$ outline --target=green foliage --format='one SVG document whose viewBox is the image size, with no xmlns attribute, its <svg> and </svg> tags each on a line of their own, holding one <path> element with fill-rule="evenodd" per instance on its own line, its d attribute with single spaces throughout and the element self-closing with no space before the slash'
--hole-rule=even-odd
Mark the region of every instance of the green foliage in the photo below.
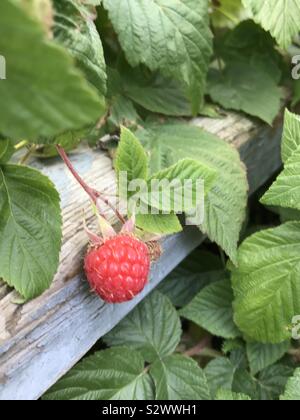
<svg viewBox="0 0 300 420">
<path fill-rule="evenodd" d="M 183 213 L 189 223 L 196 204 L 196 185 L 200 177 L 205 185 L 205 219 L 198 228 L 230 257 L 231 283 L 225 267 L 227 263 L 206 250 L 197 250 L 113 330 L 104 339 L 108 348 L 85 358 L 46 394 L 45 399 L 128 400 L 299 400 L 299 368 L 294 371 L 293 354 L 297 360 L 299 350 L 296 341 L 290 349 L 294 315 L 300 315 L 300 220 L 300 117 L 287 111 L 285 115 L 282 148 L 283 171 L 261 201 L 265 204 L 283 207 L 278 212 L 289 223 L 253 234 L 238 248 L 242 228 L 245 220 L 248 188 L 245 168 L 237 151 L 226 142 L 178 117 L 203 116 L 221 118 L 224 112 L 216 106 L 244 112 L 269 124 L 279 115 L 284 90 L 280 87 L 288 80 L 290 59 L 285 52 L 300 29 L 300 8 L 296 0 L 200 0 L 80 0 L 26 1 L 7 0 L 0 2 L 0 53 L 7 62 L 7 78 L 0 81 L 0 278 L 19 293 L 24 301 L 36 297 L 49 287 L 57 269 L 61 244 L 61 215 L 58 193 L 49 179 L 34 169 L 16 164 L 25 145 L 34 156 L 46 158 L 57 156 L 56 143 L 71 152 L 85 138 L 94 146 L 103 135 L 121 133 L 115 164 L 116 172 L 127 171 L 128 181 L 144 180 L 148 188 L 153 180 L 191 180 L 192 203 L 179 206 L 183 191 L 177 187 L 169 194 L 161 184 L 151 194 L 142 193 L 138 202 L 157 214 L 136 214 L 137 226 L 145 232 L 162 235 L 171 234 L 183 230 L 177 213 Z M 123 198 L 134 196 L 128 185 L 118 193 Z M 296 83 L 293 104 L 297 105 L 298 89 Z M 166 208 L 162 198 L 170 200 L 170 207 Z"/>
<path fill-rule="evenodd" d="M 155 213 L 145 214 L 137 210 L 141 204 L 148 210 L 156 209 L 158 213 L 158 218 L 159 228 L 154 226 L 152 232 L 163 229 L 165 224 L 165 229 L 163 233 L 170 233 L 171 229 L 174 228 L 173 233 L 178 231 L 178 223 L 176 213 L 181 213 L 195 209 L 199 199 L 198 194 L 198 181 L 203 180 L 205 195 L 212 187 L 216 177 L 216 171 L 207 165 L 192 159 L 183 159 L 165 169 L 148 176 L 148 159 L 145 151 L 136 137 L 127 128 L 121 128 L 121 138 L 117 153 L 116 162 L 116 168 L 119 181 L 124 171 L 127 175 L 127 184 L 123 186 L 123 182 L 119 182 L 119 194 L 121 197 L 128 198 L 134 197 L 133 205 L 138 207 L 132 207 L 132 203 L 128 201 L 129 211 L 137 213 L 137 225 L 147 231 L 149 230 L 149 225 L 156 223 Z M 190 200 L 185 200 L 187 193 L 184 182 L 190 180 L 189 190 Z M 142 187 L 132 186 L 131 181 L 147 181 Z M 173 188 L 165 189 L 166 183 L 170 183 Z"/>
<path fill-rule="evenodd" d="M 148 374 L 144 370 L 144 360 L 140 354 L 131 349 L 119 347 L 97 353 L 83 361 L 78 366 L 73 369 L 44 396 L 44 400 L 136 400 L 153 399 L 153 388 L 152 381 Z"/>
<path fill-rule="evenodd" d="M 210 353 L 209 334 L 202 329 L 200 344 L 186 351 L 186 331 L 182 334 L 179 316 L 168 298 L 160 292 L 154 291 L 109 333 L 104 338 L 105 343 L 111 347 L 86 358 L 76 366 L 45 395 L 44 399 L 54 400 L 59 399 L 73 399 L 102 400 L 106 399 L 179 400 L 268 400 L 277 399 L 283 394 L 286 383 L 293 373 L 293 369 L 284 364 L 275 364 L 288 349 L 287 343 L 277 346 L 267 347 L 254 342 L 251 347 L 240 338 L 237 345 L 230 346 L 228 357 L 222 357 L 217 353 Z M 201 317 L 203 310 L 199 304 L 198 310 Z M 206 356 L 214 358 L 207 364 Z M 224 281 L 211 283 L 219 286 Z M 206 267 L 211 267 L 211 258 Z M 193 309 L 196 315 L 196 304 Z M 175 282 L 182 281 L 179 277 Z M 225 290 L 229 284 L 227 280 Z M 291 379 L 287 389 L 291 386 Z"/>
<path fill-rule="evenodd" d="M 226 390 L 221 389 L 221 390 L 218 391 L 216 398 L 216 400 L 227 401 L 250 401 L 251 399 L 251 398 L 243 394 L 239 394 Z"/>
<path fill-rule="evenodd" d="M 232 275 L 232 281 L 235 297 L 234 306 L 236 323 L 245 334 L 254 340 L 266 343 L 279 343 L 291 337 L 290 327 L 293 317 L 300 313 L 300 285 L 298 279 L 299 274 L 300 226 L 299 222 L 290 222 L 276 228 L 256 233 L 244 242 L 239 249 L 238 262 L 238 268 L 234 269 Z"/>
<path fill-rule="evenodd" d="M 9 65 L 9 76 L 5 81 L 0 83 L 0 92 L 1 100 L 0 111 L 1 115 L 0 128 L 1 134 L 16 138 L 27 138 L 35 141 L 39 136 L 51 137 L 70 129 L 79 129 L 83 126 L 94 122 L 100 117 L 104 110 L 104 101 L 86 82 L 81 74 L 74 67 L 66 52 L 56 44 L 47 40 L 40 24 L 24 12 L 20 5 L 11 0 L 0 3 L 0 50 Z"/>
<path fill-rule="evenodd" d="M 255 20 L 262 25 L 265 30 L 269 31 L 283 49 L 287 49 L 292 42 L 294 36 L 296 36 L 300 29 L 300 8 L 299 3 L 295 0 L 266 0 L 262 2 L 259 0 L 243 0 L 243 4 L 251 11 Z"/>
<path fill-rule="evenodd" d="M 221 280 L 224 275 L 224 270 L 221 262 L 219 258 L 213 254 L 205 251 L 199 251 L 197 250 L 189 256 L 172 272 L 164 280 L 159 287 L 160 291 L 169 297 L 169 298 L 175 306 L 180 307 L 187 305 L 199 291 L 209 284 L 216 281 Z"/>
<path fill-rule="evenodd" d="M 0 274 L 4 281 L 15 288 L 26 300 L 38 295 L 48 288 L 56 271 L 61 243 L 61 228 L 60 203 L 59 196 L 50 180 L 36 170 L 16 165 L 2 165 L 0 169 L 0 257 L 1 261 Z"/>
<path fill-rule="evenodd" d="M 3 164 L 8 162 L 14 153 L 15 151 L 14 146 L 11 140 L 9 139 L 0 139 L 0 164 Z"/>
<path fill-rule="evenodd" d="M 180 355 L 173 355 L 161 360 L 157 360 L 150 369 L 150 373 L 154 381 L 156 388 L 156 400 L 210 400 L 210 395 L 207 381 L 203 371 L 194 360 Z"/>
<path fill-rule="evenodd" d="M 142 146 L 136 137 L 127 129 L 124 126 L 121 130 L 121 136 L 117 154 L 115 166 L 118 174 L 121 172 L 127 172 L 128 183 L 133 180 L 138 179 L 146 180 L 148 173 L 148 160 L 145 152 Z M 124 195 L 127 196 L 127 190 Z"/>
<path fill-rule="evenodd" d="M 152 362 L 159 358 L 163 358 L 173 353 L 179 343 L 181 335 L 181 327 L 179 317 L 175 309 L 167 297 L 157 291 L 152 293 L 149 298 L 140 304 L 132 313 L 119 323 L 117 327 L 110 332 L 104 339 L 107 344 L 111 346 L 120 346 L 125 345 L 139 351 L 148 362 Z"/>
<path fill-rule="evenodd" d="M 217 49 L 217 52 L 224 61 L 225 65 L 224 69 L 214 69 L 210 72 L 208 91 L 213 100 L 226 108 L 245 112 L 253 116 L 257 117 L 270 124 L 272 124 L 280 109 L 280 101 L 282 94 L 278 84 L 280 79 L 281 71 L 279 67 L 279 56 L 274 50 L 274 45 L 271 38 L 261 28 L 250 21 L 246 21 L 237 26 L 220 44 Z"/>
<path fill-rule="evenodd" d="M 195 297 L 191 302 L 180 311 L 181 316 L 190 320 L 214 335 L 226 338 L 235 338 L 240 335 L 238 330 L 233 321 L 233 308 L 232 310 L 233 293 L 231 287 L 230 280 L 227 278 L 221 281 L 215 282 L 207 286 L 201 291 Z"/>
<path fill-rule="evenodd" d="M 293 376 L 288 380 L 284 394 L 282 395 L 280 399 L 283 400 L 289 400 L 296 401 L 296 400 L 300 401 L 300 369 L 296 369 Z"/>
<path fill-rule="evenodd" d="M 245 169 L 241 163 L 238 152 L 215 136 L 197 127 L 181 123 L 170 123 L 161 125 L 155 124 L 146 125 L 146 130 L 138 131 L 138 136 L 150 154 L 150 172 L 154 173 L 173 164 L 183 158 L 190 158 L 214 169 L 218 174 L 215 184 L 207 195 L 205 202 L 205 214 L 204 223 L 199 228 L 213 241 L 217 242 L 236 263 L 236 251 L 240 232 L 245 216 L 245 211 L 247 200 L 247 183 Z"/>
<path fill-rule="evenodd" d="M 283 137 L 282 144 L 282 158 L 284 162 L 284 169 L 264 196 L 261 201 L 263 204 L 275 206 L 280 206 L 284 208 L 288 208 L 300 210 L 300 191 L 299 187 L 300 169 L 300 117 L 286 110 L 285 116 Z"/>
<path fill-rule="evenodd" d="M 174 77 L 183 83 L 191 100 L 193 113 L 197 114 L 203 101 L 206 76 L 212 51 L 212 36 L 209 28 L 208 9 L 208 4 L 207 0 L 199 2 L 198 0 L 177 1 L 169 0 L 136 0 L 128 1 L 103 0 L 104 7 L 108 10 L 109 16 L 118 35 L 120 43 L 126 55 L 128 62 L 134 67 L 140 64 L 145 64 L 151 71 L 160 70 L 167 76 Z M 159 31 L 156 27 L 160 21 Z"/>
<path fill-rule="evenodd" d="M 53 29 L 54 38 L 67 49 L 75 59 L 78 66 L 85 74 L 90 83 L 94 85 L 102 95 L 106 95 L 106 68 L 101 41 L 95 25 L 88 15 L 88 11 L 76 0 L 54 0 L 55 16 L 55 23 Z"/>
<path fill-rule="evenodd" d="M 280 360 L 288 350 L 291 342 L 287 341 L 279 344 L 265 344 L 254 342 L 247 342 L 247 354 L 249 362 L 251 372 L 254 376 L 259 372 Z"/>
</svg>

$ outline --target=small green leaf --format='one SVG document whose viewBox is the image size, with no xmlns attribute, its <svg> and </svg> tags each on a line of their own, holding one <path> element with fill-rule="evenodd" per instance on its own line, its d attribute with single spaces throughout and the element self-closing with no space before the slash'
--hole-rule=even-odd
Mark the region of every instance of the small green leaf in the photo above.
<svg viewBox="0 0 300 420">
<path fill-rule="evenodd" d="M 276 180 L 265 194 L 260 201 L 262 204 L 272 206 L 279 206 L 285 208 L 290 208 L 300 210 L 300 148 L 292 154 L 292 155 L 286 162 L 284 166 L 284 170 L 280 174 Z"/>
<path fill-rule="evenodd" d="M 259 372 L 280 360 L 288 350 L 290 345 L 290 341 L 286 341 L 279 344 L 265 344 L 254 342 L 248 342 L 246 347 L 247 349 L 247 355 L 249 362 L 252 375 L 255 375 Z"/>
<path fill-rule="evenodd" d="M 87 78 L 98 90 L 101 95 L 106 95 L 106 68 L 101 40 L 93 21 L 84 7 L 76 0 L 54 0 L 55 16 L 53 31 L 55 39 L 68 50 L 75 59 L 78 66 L 85 74 Z"/>
<path fill-rule="evenodd" d="M 232 392 L 228 390 L 226 390 L 220 389 L 217 393 L 216 400 L 227 401 L 251 401 L 251 398 L 248 396 L 244 394 L 240 394 Z"/>
<path fill-rule="evenodd" d="M 292 377 L 288 380 L 284 394 L 280 397 L 281 400 L 285 400 L 296 401 L 296 400 L 300 401 L 300 368 L 299 368 L 295 370 L 293 377 Z"/>
<path fill-rule="evenodd" d="M 188 304 L 199 291 L 212 282 L 217 281 L 222 279 L 224 275 L 224 270 L 220 258 L 209 252 L 197 250 L 190 255 L 163 280 L 157 288 L 170 299 L 175 306 L 180 307 Z"/>
<path fill-rule="evenodd" d="M 296 36 L 300 30 L 300 7 L 297 0 L 264 0 L 263 2 L 256 0 L 243 0 L 243 5 L 251 11 L 256 22 L 260 23 L 265 30 L 270 32 L 282 48 L 287 49 L 291 44 L 294 36 Z"/>
<path fill-rule="evenodd" d="M 226 280 L 219 281 L 207 286 L 185 307 L 180 311 L 180 315 L 189 320 L 192 321 L 212 334 L 217 336 L 229 339 L 238 337 L 240 333 L 233 320 L 233 310 L 232 306 L 233 298 L 233 294 L 229 279 L 224 279 Z"/>
<path fill-rule="evenodd" d="M 121 132 L 121 136 L 117 154 L 115 166 L 118 173 L 123 172 L 127 172 L 127 178 L 128 182 L 138 179 L 145 180 L 147 179 L 148 161 L 146 153 L 139 141 L 131 131 L 124 127 L 122 127 Z"/>
<path fill-rule="evenodd" d="M 1 99 L 0 110 L 1 117 L 0 124 L 0 132 L 14 139 L 27 138 L 33 141 L 41 136 L 52 137 L 66 131 L 80 129 L 84 126 L 96 122 L 104 111 L 104 98 L 97 95 L 96 91 L 89 86 L 80 72 L 76 70 L 66 51 L 57 44 L 48 40 L 42 26 L 33 18 L 29 16 L 17 2 L 10 0 L 0 2 L 0 50 L 8 65 L 8 78 L 0 83 L 0 95 Z"/>
<path fill-rule="evenodd" d="M 13 165 L 0 166 L 0 277 L 28 300 L 40 294 L 50 286 L 58 265 L 61 242 L 61 217 L 59 201 L 59 196 L 54 186 L 49 179 L 37 171 L 26 167 Z"/>
<path fill-rule="evenodd" d="M 147 215 L 139 214 L 136 215 L 136 225 L 143 230 L 150 233 L 161 235 L 167 235 L 180 232 L 183 230 L 182 226 L 179 221 L 178 217 L 176 215 L 171 213 L 172 214 L 145 214 Z"/>
<path fill-rule="evenodd" d="M 261 66 L 259 61 L 245 62 L 238 59 L 229 61 L 223 72 L 215 71 L 211 72 L 209 83 L 208 91 L 212 99 L 226 109 L 242 111 L 248 114 L 259 118 L 271 125 L 280 110 L 280 104 L 282 93 L 280 89 L 272 76 Z"/>
<path fill-rule="evenodd" d="M 179 343 L 181 335 L 181 326 L 179 317 L 175 309 L 167 297 L 157 291 L 155 291 L 141 303 L 123 320 L 110 333 L 104 337 L 104 341 L 110 346 L 120 346 L 125 345 L 139 351 L 148 362 L 152 362 L 159 358 L 160 359 L 173 353 Z"/>
<path fill-rule="evenodd" d="M 300 314 L 300 286 L 299 282 L 300 268 L 300 222 L 290 222 L 276 228 L 263 231 L 255 234 L 245 241 L 239 249 L 238 266 L 232 273 L 232 281 L 235 297 L 234 305 L 235 321 L 239 327 L 247 336 L 256 341 L 267 343 L 278 343 L 291 338 L 291 328 L 293 316 Z"/>
<path fill-rule="evenodd" d="M 261 202 L 266 205 L 275 206 L 300 210 L 300 191 L 299 187 L 300 171 L 300 119 L 298 115 L 293 114 L 286 109 L 285 115 L 282 145 L 282 156 L 284 163 L 284 169 L 270 188 L 262 198 Z"/>
<path fill-rule="evenodd" d="M 144 361 L 140 354 L 133 349 L 121 348 L 114 348 L 99 352 L 85 359 L 75 367 L 52 387 L 43 397 L 44 400 L 138 400 L 150 400 L 154 399 L 153 385 L 150 377 L 144 370 Z"/>
<path fill-rule="evenodd" d="M 207 378 L 211 394 L 214 398 L 217 394 L 219 389 L 228 390 L 226 391 L 231 391 L 235 373 L 237 368 L 233 364 L 229 359 L 223 357 L 219 357 L 208 364 L 205 369 L 205 373 Z"/>
<path fill-rule="evenodd" d="M 277 400 L 284 391 L 286 385 L 288 380 L 293 373 L 293 369 L 287 366 L 276 364 L 268 367 L 261 372 L 258 378 L 258 391 L 259 399 L 268 401 L 276 399 Z"/>
<path fill-rule="evenodd" d="M 0 164 L 3 164 L 9 161 L 11 157 L 14 153 L 15 151 L 13 143 L 10 139 L 5 139 L 1 140 L 0 138 Z"/>
<path fill-rule="evenodd" d="M 237 393 L 241 393 L 247 395 L 253 400 L 259 400 L 259 385 L 256 380 L 247 370 L 240 368 L 235 371 L 232 387 L 232 390 Z"/>
<path fill-rule="evenodd" d="M 173 355 L 161 360 L 157 360 L 150 368 L 150 374 L 154 381 L 156 388 L 156 400 L 209 400 L 211 399 L 206 378 L 204 372 L 194 360 L 181 355 Z"/>
<path fill-rule="evenodd" d="M 168 77 L 175 77 L 185 86 L 192 104 L 193 113 L 197 113 L 203 101 L 207 72 L 212 52 L 212 36 L 209 26 L 208 1 L 188 0 L 176 0 L 175 4 L 173 0 L 133 0 L 127 1 L 103 0 L 103 5 L 108 11 L 110 19 L 118 35 L 120 43 L 130 64 L 135 67 L 139 64 L 144 64 L 153 71 L 159 70 Z"/>
</svg>

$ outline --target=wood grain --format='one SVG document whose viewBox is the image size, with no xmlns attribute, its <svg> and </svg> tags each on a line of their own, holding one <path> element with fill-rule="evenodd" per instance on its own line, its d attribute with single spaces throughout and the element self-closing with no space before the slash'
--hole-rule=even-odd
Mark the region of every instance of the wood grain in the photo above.
<svg viewBox="0 0 300 420">
<path fill-rule="evenodd" d="M 150 283 L 143 293 L 131 302 L 120 305 L 107 305 L 90 293 L 86 282 L 80 272 L 81 261 L 87 242 L 86 236 L 82 229 L 83 209 L 88 223 L 93 220 L 86 195 L 73 180 L 59 159 L 53 159 L 42 163 L 35 161 L 34 166 L 40 169 L 52 179 L 60 192 L 64 224 L 63 233 L 64 237 L 59 269 L 51 288 L 38 298 L 23 305 L 13 304 L 16 294 L 0 282 L 0 400 L 30 400 L 38 398 L 67 371 L 94 345 L 97 340 L 111 329 L 151 291 L 176 266 L 204 239 L 196 228 L 188 228 L 182 233 L 167 238 L 163 243 L 164 253 L 159 262 L 153 265 Z M 197 118 L 191 123 L 205 128 L 238 148 L 247 167 L 251 193 L 261 186 L 280 166 L 280 141 L 282 124 L 279 119 L 272 129 L 234 113 L 230 113 L 225 118 L 219 119 Z M 112 199 L 115 194 L 115 177 L 110 160 L 104 152 L 82 149 L 71 155 L 72 161 L 80 173 L 89 184 L 104 192 Z M 108 217 L 114 222 L 113 214 L 108 212 Z"/>
</svg>

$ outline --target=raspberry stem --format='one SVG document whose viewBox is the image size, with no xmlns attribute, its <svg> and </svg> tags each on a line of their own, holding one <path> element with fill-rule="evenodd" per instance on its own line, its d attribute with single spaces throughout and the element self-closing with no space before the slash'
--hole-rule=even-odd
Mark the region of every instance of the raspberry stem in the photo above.
<svg viewBox="0 0 300 420">
<path fill-rule="evenodd" d="M 97 206 L 97 202 L 99 198 L 103 203 L 104 203 L 112 210 L 113 210 L 118 219 L 119 219 L 124 225 L 126 221 L 116 208 L 105 198 L 96 190 L 87 185 L 85 181 L 81 177 L 76 170 L 71 162 L 64 149 L 64 148 L 57 144 L 56 146 L 57 151 L 68 168 L 76 180 L 89 196 L 94 204 Z M 107 220 L 106 215 L 101 214 L 102 217 Z"/>
</svg>

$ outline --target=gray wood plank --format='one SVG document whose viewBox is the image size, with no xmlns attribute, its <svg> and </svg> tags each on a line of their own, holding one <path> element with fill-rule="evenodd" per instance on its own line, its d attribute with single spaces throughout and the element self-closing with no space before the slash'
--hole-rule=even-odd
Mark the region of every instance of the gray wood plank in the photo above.
<svg viewBox="0 0 300 420">
<path fill-rule="evenodd" d="M 167 238 L 163 243 L 164 253 L 159 262 L 153 265 L 149 284 L 140 296 L 128 303 L 120 305 L 107 305 L 90 293 L 86 282 L 80 272 L 81 261 L 87 240 L 82 228 L 82 209 L 84 208 L 88 222 L 92 222 L 92 215 L 85 195 L 70 176 L 60 160 L 52 160 L 42 164 L 34 163 L 53 179 L 61 194 L 64 224 L 64 238 L 59 269 L 51 288 L 38 298 L 21 306 L 13 303 L 16 294 L 0 283 L 0 400 L 36 399 L 41 395 L 79 360 L 95 343 L 98 339 L 111 329 L 151 291 L 176 266 L 204 239 L 200 232 L 194 228 L 188 228 L 182 233 Z M 195 119 L 192 123 L 203 127 L 239 148 L 242 158 L 247 165 L 251 193 L 261 186 L 281 165 L 280 154 L 281 120 L 272 129 L 234 113 L 230 113 L 225 119 Z M 115 179 L 110 160 L 104 153 L 84 150 L 80 150 L 72 155 L 72 161 L 86 180 L 92 185 L 110 195 L 115 193 Z M 114 215 L 107 213 L 112 221 Z"/>
</svg>

